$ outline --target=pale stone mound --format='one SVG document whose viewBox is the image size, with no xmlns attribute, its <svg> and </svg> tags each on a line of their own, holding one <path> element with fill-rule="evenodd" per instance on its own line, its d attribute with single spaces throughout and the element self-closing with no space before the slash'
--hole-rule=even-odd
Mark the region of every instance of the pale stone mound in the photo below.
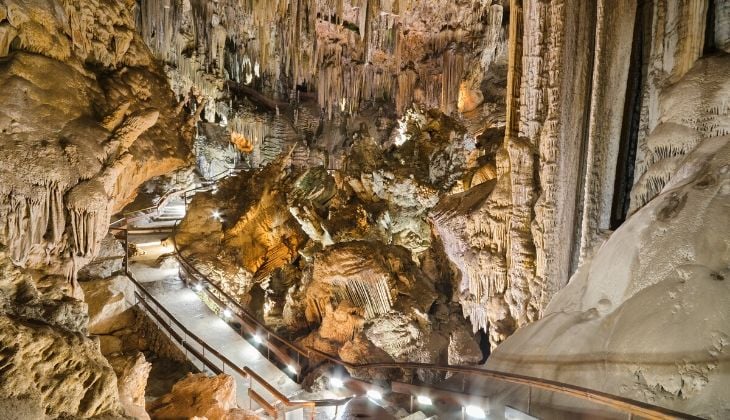
<svg viewBox="0 0 730 420">
<path fill-rule="evenodd" d="M 89 319 L 89 332 L 93 334 L 109 334 L 128 327 L 134 323 L 135 315 L 132 309 L 132 304 L 127 300 L 134 296 L 134 286 L 126 276 L 116 276 L 110 278 L 81 283 L 88 309 Z"/>
<path fill-rule="evenodd" d="M 721 419 L 730 416 L 730 403 L 727 398 L 730 374 L 728 355 L 730 339 L 730 231 L 730 136 L 707 139 L 686 157 L 660 195 L 637 212 L 608 239 L 592 260 L 583 264 L 566 288 L 557 294 L 548 307 L 544 318 L 519 330 L 496 349 L 487 363 L 488 368 L 535 376 L 570 383 L 667 407 L 700 416 Z"/>
</svg>

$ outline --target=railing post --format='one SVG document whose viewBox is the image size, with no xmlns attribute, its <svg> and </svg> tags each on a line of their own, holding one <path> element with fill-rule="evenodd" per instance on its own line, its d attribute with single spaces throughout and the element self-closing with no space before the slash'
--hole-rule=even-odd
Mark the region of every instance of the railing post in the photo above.
<svg viewBox="0 0 730 420">
<path fill-rule="evenodd" d="M 530 415 L 531 411 L 531 394 L 532 386 L 528 385 L 528 393 L 527 410 L 527 414 Z"/>
<path fill-rule="evenodd" d="M 125 251 L 124 262 L 124 267 L 125 275 L 129 275 L 129 233 L 128 228 L 129 230 L 129 226 L 128 223 L 124 231 L 124 247 Z M 125 223 L 126 225 L 126 220 Z"/>
</svg>

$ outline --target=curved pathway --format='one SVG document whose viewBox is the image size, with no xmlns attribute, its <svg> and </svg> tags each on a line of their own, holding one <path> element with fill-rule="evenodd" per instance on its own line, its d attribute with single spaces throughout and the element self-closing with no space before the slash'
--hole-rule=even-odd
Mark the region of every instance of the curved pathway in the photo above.
<svg viewBox="0 0 730 420">
<path fill-rule="evenodd" d="M 174 322 L 160 318 L 156 322 L 183 343 L 181 350 L 199 354 L 188 358 L 202 371 L 210 371 L 211 366 L 233 376 L 236 381 L 238 405 L 242 408 L 259 408 L 279 418 L 294 419 L 305 418 L 330 419 L 336 416 L 335 404 L 340 404 L 347 399 L 340 399 L 334 404 L 326 398 L 339 398 L 333 392 L 325 391 L 320 395 L 306 395 L 298 384 L 285 372 L 265 358 L 255 346 L 250 343 L 206 305 L 197 293 L 187 287 L 179 276 L 180 268 L 172 241 L 166 239 L 171 236 L 175 223 L 184 216 L 185 202 L 179 199 L 166 202 L 164 207 L 156 209 L 156 217 L 133 217 L 125 220 L 132 223 L 127 226 L 128 243 L 135 245 L 140 253 L 129 260 L 129 272 L 144 290 Z M 488 378 L 503 382 L 527 385 L 527 412 L 530 406 L 530 391 L 532 387 L 553 393 L 568 395 L 620 411 L 637 414 L 651 418 L 695 418 L 691 416 L 647 404 L 563 383 L 470 367 L 429 365 L 418 363 L 378 363 L 367 365 L 351 365 L 326 354 L 318 354 L 319 357 L 350 368 L 387 368 L 424 369 L 462 374 L 462 380 L 472 379 L 483 385 Z M 393 383 L 394 393 L 411 394 L 411 406 L 416 394 L 429 393 L 442 396 L 455 395 L 458 405 L 477 396 L 468 394 L 457 394 L 441 389 Z M 520 418 L 532 418 L 505 406 Z M 314 408 L 316 398 L 321 398 L 322 406 Z M 470 407 L 462 406 L 461 417 L 468 412 Z M 362 383 L 365 387 L 361 391 L 372 389 L 373 385 Z M 290 401 L 297 395 L 304 401 Z M 305 413 L 303 405 L 314 407 Z M 202 359 L 207 359 L 208 366 L 204 365 Z M 484 400 L 485 406 L 489 406 L 488 399 Z M 203 343 L 208 349 L 207 355 Z"/>
<path fill-rule="evenodd" d="M 184 282 L 180 279 L 178 263 L 174 258 L 165 258 L 163 264 L 158 264 L 158 260 L 161 256 L 172 253 L 172 247 L 166 245 L 164 240 L 170 235 L 174 220 L 163 221 L 159 220 L 152 223 L 141 221 L 130 227 L 129 242 L 137 247 L 141 254 L 130 258 L 129 271 L 144 287 L 159 302 L 181 323 L 190 331 L 233 362 L 241 366 L 247 366 L 289 398 L 301 393 L 301 387 L 286 373 L 262 356 L 259 350 L 243 338 L 206 305 L 195 292 L 185 286 Z M 238 405 L 243 408 L 256 407 L 250 400 L 247 394 L 251 381 L 237 373 L 228 371 L 236 380 Z M 209 371 L 199 360 L 191 358 L 196 367 L 203 371 Z M 205 355 L 219 366 L 225 366 L 213 354 Z M 140 233 L 144 230 L 152 227 L 163 232 L 149 233 Z M 254 390 L 265 396 L 269 394 L 257 387 L 254 381 Z M 274 404 L 277 400 L 269 395 L 268 402 Z M 196 349 L 204 353 L 202 346 L 197 345 Z"/>
</svg>

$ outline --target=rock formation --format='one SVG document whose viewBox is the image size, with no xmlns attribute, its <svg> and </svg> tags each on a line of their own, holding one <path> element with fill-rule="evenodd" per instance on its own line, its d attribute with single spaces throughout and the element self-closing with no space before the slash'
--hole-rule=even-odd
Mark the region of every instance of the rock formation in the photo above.
<svg viewBox="0 0 730 420">
<path fill-rule="evenodd" d="M 209 377 L 203 374 L 190 375 L 176 383 L 171 392 L 146 407 L 153 418 L 200 418 L 230 420 L 238 420 L 259 419 L 257 415 L 246 410 L 236 408 L 236 384 L 232 377 L 225 375 Z"/>
<path fill-rule="evenodd" d="M 582 385 L 707 417 L 726 418 L 729 409 L 722 393 L 727 386 L 728 218 L 730 7 L 728 0 L 25 0 L 0 0 L 0 399 L 0 410 L 21 418 L 117 416 L 197 416 L 244 419 L 249 413 L 236 409 L 233 378 L 189 375 L 166 396 L 145 406 L 146 381 L 161 357 L 184 362 L 184 356 L 133 303 L 134 293 L 122 270 L 126 253 L 108 222 L 122 211 L 180 200 L 165 194 L 174 186 L 210 185 L 193 197 L 174 237 L 182 255 L 264 323 L 292 341 L 352 362 L 413 362 L 475 365 L 494 351 L 486 366 Z M 446 376 L 428 371 L 353 369 L 353 377 L 439 382 Z M 570 404 L 556 397 L 537 394 L 542 407 Z M 495 401 L 511 391 L 496 390 Z"/>
<path fill-rule="evenodd" d="M 95 256 L 105 235 L 110 216 L 131 200 L 138 185 L 150 177 L 168 172 L 183 164 L 187 147 L 180 133 L 185 117 L 176 113 L 174 99 L 140 36 L 136 35 L 134 17 L 126 2 L 105 2 L 103 8 L 98 2 L 25 2 L 7 1 L 0 4 L 4 21 L 2 25 L 7 38 L 0 78 L 6 100 L 0 112 L 3 150 L 0 167 L 3 229 L 0 233 L 2 242 L 8 245 L 16 264 L 52 271 L 50 261 L 54 261 L 54 272 L 71 277 Z"/>
<path fill-rule="evenodd" d="M 682 160 L 672 178 L 657 197 L 638 211 L 608 239 L 592 259 L 583 264 L 565 288 L 558 293 L 548 307 L 544 319 L 519 330 L 496 350 L 487 363 L 487 367 L 573 383 L 707 417 L 722 418 L 730 410 L 726 398 L 726 383 L 722 377 L 727 374 L 728 314 L 723 309 L 708 312 L 705 308 L 726 308 L 730 300 L 727 242 L 730 217 L 727 208 L 730 179 L 730 138 L 725 136 L 705 140 Z"/>
<path fill-rule="evenodd" d="M 108 313 L 115 305 L 104 304 L 94 290 L 87 289 L 91 304 L 83 303 L 83 292 L 76 282 L 77 272 L 100 252 L 112 214 L 121 210 L 135 196 L 137 187 L 146 180 L 184 165 L 192 143 L 181 134 L 189 118 L 178 111 L 169 85 L 134 26 L 133 1 L 30 1 L 0 0 L 0 84 L 3 98 L 0 113 L 0 229 L 2 301 L 2 372 L 0 389 L 1 411 L 21 418 L 119 416 L 126 414 L 145 419 L 142 399 L 146 377 L 144 362 L 119 370 L 120 379 L 100 351 L 100 342 L 88 334 L 108 333 L 125 327 Z M 119 269 L 107 261 L 85 271 L 81 277 L 107 277 Z M 125 305 L 120 293 L 114 311 Z M 109 289 L 106 283 L 95 290 Z M 12 268 L 10 261 L 24 270 Z"/>
<path fill-rule="evenodd" d="M 0 252 L 0 292 L 2 296 L 2 312 L 0 316 L 0 365 L 3 373 L 0 377 L 0 402 L 3 412 L 16 411 L 19 418 L 61 417 L 66 416 L 89 417 L 102 414 L 119 415 L 122 411 L 117 390 L 117 379 L 110 365 L 99 351 L 98 343 L 86 336 L 87 326 L 86 305 L 68 296 L 68 286 L 64 278 L 48 278 L 38 283 L 12 265 L 8 251 L 4 250 Z"/>
<path fill-rule="evenodd" d="M 290 159 L 282 158 L 260 170 L 241 173 L 222 182 L 215 192 L 196 194 L 175 238 L 185 257 L 268 324 L 302 343 L 357 363 L 363 362 L 354 356 L 378 350 L 367 357 L 371 361 L 420 361 L 431 364 L 447 360 L 475 363 L 483 357 L 470 325 L 461 315 L 458 303 L 451 300 L 454 280 L 445 257 L 441 260 L 447 267 L 422 267 L 421 261 L 431 261 L 439 251 L 427 220 L 427 210 L 437 204 L 439 193 L 457 185 L 466 168 L 467 153 L 456 146 L 448 119 L 437 117 L 431 121 L 430 135 L 411 130 L 412 137 L 394 151 L 385 151 L 370 137 L 363 137 L 353 145 L 353 155 L 345 160 L 344 170 L 330 174 L 322 168 L 285 168 Z M 402 164 L 408 158 L 412 165 Z"/>
</svg>

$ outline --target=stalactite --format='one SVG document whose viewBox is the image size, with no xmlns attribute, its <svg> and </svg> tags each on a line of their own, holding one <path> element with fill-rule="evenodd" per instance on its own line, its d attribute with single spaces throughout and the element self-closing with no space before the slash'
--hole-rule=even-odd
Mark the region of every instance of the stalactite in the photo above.
<svg viewBox="0 0 730 420">
<path fill-rule="evenodd" d="M 285 82 L 271 84 L 270 88 L 277 96 L 294 98 L 298 86 L 316 87 L 319 104 L 330 119 L 337 113 L 357 113 L 363 103 L 398 96 L 400 100 L 398 107 L 401 113 L 415 100 L 412 93 L 417 84 L 427 92 L 425 100 L 428 105 L 449 110 L 455 109 L 460 79 L 464 73 L 464 55 L 451 51 L 454 45 L 467 42 L 469 31 L 483 30 L 482 16 L 489 14 L 488 35 L 482 42 L 482 65 L 487 68 L 501 47 L 501 5 L 475 1 L 473 14 L 469 13 L 459 29 L 435 27 L 415 31 L 402 24 L 418 18 L 422 14 L 434 20 L 435 12 L 446 18 L 459 12 L 461 5 L 447 5 L 448 11 L 438 12 L 416 2 L 395 2 L 388 0 L 280 0 L 272 1 L 254 0 L 239 4 L 231 0 L 214 3 L 197 0 L 143 0 L 139 12 L 140 32 L 157 56 L 173 66 L 173 87 L 180 97 L 195 86 L 206 96 L 214 100 L 223 96 L 222 85 L 213 79 L 224 77 L 237 82 L 249 84 L 264 80 Z M 435 87 L 428 71 L 401 79 L 403 49 L 408 37 L 418 44 L 426 42 L 428 56 L 441 57 L 443 77 Z M 411 57 L 412 62 L 422 67 L 420 57 Z"/>
<path fill-rule="evenodd" d="M 364 279 L 360 276 L 352 279 L 337 279 L 332 283 L 339 288 L 338 293 L 339 299 L 346 299 L 358 307 L 364 308 L 365 312 L 365 318 L 368 319 L 387 313 L 391 308 L 393 304 L 393 300 L 388 279 L 378 275 L 374 278 L 369 278 Z"/>
<path fill-rule="evenodd" d="M 440 104 L 443 112 L 449 114 L 456 110 L 460 87 L 464 69 L 464 58 L 462 54 L 454 51 L 446 51 L 443 56 L 443 63 Z"/>
<path fill-rule="evenodd" d="M 58 184 L 52 183 L 46 185 L 32 186 L 28 194 L 15 191 L 0 192 L 0 196 L 4 197 L 0 201 L 0 214 L 4 216 L 4 222 L 2 226 L 2 235 L 6 240 L 9 247 L 11 256 L 16 264 L 24 265 L 27 258 L 32 248 L 39 245 L 54 247 L 58 245 L 61 240 L 65 226 L 65 216 L 63 210 L 63 191 Z"/>
</svg>

